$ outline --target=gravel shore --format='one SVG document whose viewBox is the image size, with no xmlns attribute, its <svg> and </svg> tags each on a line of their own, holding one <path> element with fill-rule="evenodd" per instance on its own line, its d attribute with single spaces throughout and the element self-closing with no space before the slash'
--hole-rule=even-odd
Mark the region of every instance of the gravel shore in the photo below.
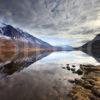
<svg viewBox="0 0 100 100">
<path fill-rule="evenodd" d="M 80 73 L 82 70 L 83 74 L 83 75 L 81 79 L 75 79 L 73 82 L 74 85 L 72 89 L 68 95 L 69 99 L 70 100 L 100 100 L 100 66 L 86 65 L 80 65 L 80 70 L 79 68 Z M 77 73 L 78 75 L 78 72 Z"/>
</svg>

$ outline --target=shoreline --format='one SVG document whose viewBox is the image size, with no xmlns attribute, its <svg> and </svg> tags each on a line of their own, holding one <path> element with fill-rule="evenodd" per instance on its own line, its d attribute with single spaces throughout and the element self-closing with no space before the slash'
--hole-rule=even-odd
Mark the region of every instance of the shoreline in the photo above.
<svg viewBox="0 0 100 100">
<path fill-rule="evenodd" d="M 80 65 L 80 69 L 79 69 L 83 74 L 81 78 L 82 79 L 78 79 L 72 80 L 73 87 L 71 91 L 69 92 L 68 96 L 69 100 L 100 100 L 100 65 L 95 66 L 93 65 Z M 76 72 L 77 74 L 79 73 L 77 72 Z"/>
</svg>

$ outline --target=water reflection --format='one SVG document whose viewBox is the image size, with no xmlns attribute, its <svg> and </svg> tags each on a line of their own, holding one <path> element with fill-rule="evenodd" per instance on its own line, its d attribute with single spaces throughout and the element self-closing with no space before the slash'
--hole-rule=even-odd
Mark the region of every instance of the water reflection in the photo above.
<svg viewBox="0 0 100 100">
<path fill-rule="evenodd" d="M 69 97 L 67 97 L 68 92 L 72 89 L 73 85 L 72 83 L 76 78 L 80 79 L 82 77 L 73 72 L 73 70 L 77 70 L 79 67 L 79 63 L 96 63 L 96 61 L 91 57 L 87 55 L 80 51 L 64 52 L 65 51 L 59 52 L 49 52 L 45 51 L 31 52 L 24 52 L 20 51 L 20 52 L 16 57 L 12 59 L 8 59 L 9 61 L 9 63 L 1 67 L 0 72 L 2 73 L 6 73 L 7 75 L 7 77 L 3 78 L 0 79 L 0 99 L 3 100 L 59 100 L 60 97 L 63 100 L 64 100 Z M 68 70 L 67 66 L 66 68 L 67 63 L 74 63 L 75 67 L 74 68 L 70 65 L 71 70 Z M 20 71 L 20 73 L 13 73 L 17 71 Z M 61 68 L 63 67 L 64 69 Z M 77 62 L 78 64 L 76 64 Z M 28 68 L 25 68 L 26 67 Z M 23 69 L 24 68 L 26 69 Z M 21 70 L 22 69 L 24 70 Z"/>
<path fill-rule="evenodd" d="M 45 70 L 45 65 L 42 67 L 41 68 L 40 64 L 48 64 L 47 69 L 49 69 L 48 65 L 49 66 L 50 66 L 51 69 L 53 67 L 49 65 L 52 65 L 51 64 L 55 65 L 56 64 L 68 64 L 66 63 L 75 64 L 98 64 L 98 62 L 97 62 L 92 58 L 96 58 L 94 59 L 99 60 L 99 58 L 98 58 L 100 54 L 99 50 L 98 52 L 95 52 L 95 50 L 93 50 L 92 55 L 92 57 L 87 55 L 88 54 L 83 53 L 80 51 L 63 52 L 56 52 L 44 51 L 30 52 L 26 53 L 22 52 L 19 53 L 16 58 L 10 60 L 9 58 L 9 63 L 6 64 L 5 62 L 3 65 L 1 61 L 0 64 L 1 62 L 0 73 L 4 73 L 8 75 L 13 74 L 15 72 L 17 72 L 23 69 L 23 68 L 30 67 L 30 68 L 34 66 L 35 70 L 37 68 L 38 70 L 39 68 L 39 70 L 44 68 Z M 34 64 L 35 62 L 36 62 L 36 64 Z M 38 61 L 39 59 L 40 61 Z M 39 62 L 37 62 L 35 61 L 37 61 Z M 49 57 L 46 57 L 47 56 Z M 47 58 L 44 58 L 45 57 Z M 42 59 L 43 58 L 45 59 Z"/>
<path fill-rule="evenodd" d="M 19 71 L 24 68 L 27 67 L 33 63 L 34 63 L 39 60 L 43 58 L 44 57 L 48 56 L 51 52 L 49 51 L 36 51 L 32 52 L 26 52 L 28 53 L 24 52 L 19 52 L 19 54 L 17 55 L 18 56 L 13 59 L 9 59 L 9 63 L 7 65 L 6 62 L 4 66 L 4 64 L 1 64 L 0 70 L 0 73 L 4 73 L 9 75 L 15 73 L 13 72 Z M 2 63 L 2 61 L 0 62 L 1 63 Z"/>
<path fill-rule="evenodd" d="M 62 98 L 62 100 L 65 100 L 67 97 L 68 91 L 70 91 L 73 85 L 68 82 L 68 80 L 75 80 L 73 79 L 78 78 L 78 75 L 72 74 L 71 72 L 67 72 L 67 71 L 60 68 L 53 68 L 55 69 L 42 71 L 28 70 L 29 71 L 24 70 L 19 73 L 15 73 L 5 78 L 0 79 L 0 100 L 61 100 L 58 98 Z M 51 65 L 47 66 L 50 67 L 50 66 Z"/>
<path fill-rule="evenodd" d="M 92 51 L 87 52 L 89 51 L 82 51 L 96 59 L 96 61 L 100 62 L 100 50 L 92 49 L 90 50 Z"/>
<path fill-rule="evenodd" d="M 100 61 L 100 34 L 98 34 L 94 39 L 88 42 L 81 47 L 80 48 L 82 51 L 96 59 L 99 63 Z"/>
</svg>

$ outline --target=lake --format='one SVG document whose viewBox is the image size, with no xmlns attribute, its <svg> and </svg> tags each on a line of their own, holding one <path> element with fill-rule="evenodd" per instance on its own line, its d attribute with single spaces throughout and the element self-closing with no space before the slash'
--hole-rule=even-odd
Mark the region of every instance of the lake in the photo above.
<svg viewBox="0 0 100 100">
<path fill-rule="evenodd" d="M 82 75 L 78 75 L 77 73 L 73 73 L 73 65 L 75 65 L 75 66 L 74 70 L 78 70 L 81 63 L 82 64 L 100 64 L 94 58 L 80 51 L 60 51 L 58 52 L 38 52 L 28 55 L 28 56 L 19 54 L 21 55 L 15 59 L 13 59 L 13 61 L 9 59 L 9 61 L 10 63 L 3 65 L 4 66 L 0 68 L 1 75 L 0 84 L 0 99 L 3 100 L 62 100 L 58 98 L 66 99 L 67 97 L 68 92 L 72 89 L 73 85 L 71 82 L 75 79 L 77 78 L 80 79 Z M 68 63 L 71 68 L 70 70 L 66 69 Z"/>
</svg>

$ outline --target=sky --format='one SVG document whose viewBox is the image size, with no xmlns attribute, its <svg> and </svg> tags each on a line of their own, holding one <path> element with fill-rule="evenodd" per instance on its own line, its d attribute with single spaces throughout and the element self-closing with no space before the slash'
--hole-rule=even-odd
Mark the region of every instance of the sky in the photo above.
<svg viewBox="0 0 100 100">
<path fill-rule="evenodd" d="M 78 46 L 83 44 L 92 39 L 98 34 L 100 33 L 100 0 L 0 0 L 0 22 L 12 25 L 12 26 L 17 27 L 23 30 L 28 32 L 34 36 L 35 36 L 53 45 L 67 45 Z"/>
</svg>

